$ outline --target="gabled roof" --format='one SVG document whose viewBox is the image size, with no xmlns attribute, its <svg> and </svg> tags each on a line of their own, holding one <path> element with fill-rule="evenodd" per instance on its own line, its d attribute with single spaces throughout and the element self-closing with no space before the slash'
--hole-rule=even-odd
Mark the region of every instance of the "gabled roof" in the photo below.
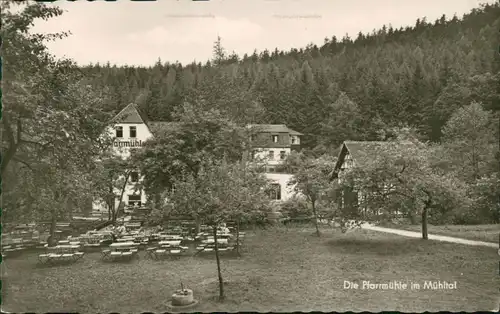
<svg viewBox="0 0 500 314">
<path fill-rule="evenodd" d="M 256 129 L 260 132 L 279 133 L 288 133 L 292 135 L 303 135 L 302 133 L 298 132 L 287 127 L 286 125 L 282 124 L 251 124 L 247 127 Z"/>
<path fill-rule="evenodd" d="M 111 123 L 145 123 L 146 119 L 144 119 L 141 115 L 137 105 L 133 103 L 132 103 L 128 105 L 118 113 L 115 117 L 110 120 Z"/>
<path fill-rule="evenodd" d="M 414 146 L 415 143 L 408 141 L 394 142 L 396 141 L 344 141 L 341 147 L 340 153 L 332 175 L 332 180 L 336 177 L 344 161 L 347 154 L 349 154 L 356 165 L 362 167 L 375 158 L 381 153 L 384 152 L 393 151 L 409 145 Z"/>
</svg>

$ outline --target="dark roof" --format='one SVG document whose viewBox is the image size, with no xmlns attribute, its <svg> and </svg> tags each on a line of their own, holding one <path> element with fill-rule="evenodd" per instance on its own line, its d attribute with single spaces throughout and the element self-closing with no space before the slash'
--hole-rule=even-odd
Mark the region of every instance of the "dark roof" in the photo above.
<svg viewBox="0 0 500 314">
<path fill-rule="evenodd" d="M 280 133 L 288 133 L 292 135 L 303 135 L 303 134 L 289 128 L 286 125 L 282 124 L 250 124 L 249 127 L 257 129 L 259 132 Z"/>
<path fill-rule="evenodd" d="M 347 153 L 349 154 L 356 165 L 362 167 L 375 158 L 381 153 L 385 153 L 391 151 L 398 150 L 406 146 L 414 146 L 415 143 L 408 141 L 394 142 L 396 141 L 345 141 L 342 145 L 336 165 L 332 174 L 332 178 L 336 176 L 338 173 Z"/>
<path fill-rule="evenodd" d="M 171 132 L 179 129 L 181 122 L 153 121 L 148 121 L 141 113 L 136 104 L 131 103 L 119 112 L 114 118 L 110 120 L 110 123 L 129 123 L 146 124 L 152 134 L 156 136 L 163 132 Z"/>
<path fill-rule="evenodd" d="M 176 122 L 156 121 L 150 121 L 146 123 L 149 129 L 153 135 L 157 136 L 162 133 L 168 132 L 172 132 L 180 129 L 181 125 L 181 122 Z"/>
<path fill-rule="evenodd" d="M 112 118 L 110 122 L 115 123 L 121 122 L 122 123 L 135 123 L 139 124 L 141 123 L 145 123 L 146 119 L 144 119 L 141 115 L 139 110 L 136 104 L 132 103 L 128 105 L 123 109 L 113 118 Z"/>
</svg>

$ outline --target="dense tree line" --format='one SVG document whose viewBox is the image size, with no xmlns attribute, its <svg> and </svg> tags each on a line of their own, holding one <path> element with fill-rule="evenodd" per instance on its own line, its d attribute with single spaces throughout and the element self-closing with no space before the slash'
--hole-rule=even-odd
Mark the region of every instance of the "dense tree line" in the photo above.
<svg viewBox="0 0 500 314">
<path fill-rule="evenodd" d="M 416 131 L 420 141 L 439 146 L 430 156 L 439 159 L 427 168 L 451 175 L 465 184 L 464 192 L 474 199 L 473 205 L 465 209 L 456 223 L 498 221 L 500 216 L 490 210 L 498 205 L 499 183 L 498 123 L 500 104 L 500 56 L 498 52 L 500 21 L 500 4 L 484 5 L 461 18 L 444 16 L 432 23 L 422 19 L 417 20 L 414 26 L 396 29 L 386 25 L 370 34 L 359 33 L 356 38 L 327 38 L 321 47 L 312 44 L 300 49 L 254 52 L 241 58 L 226 51 L 220 38 L 214 43 L 214 58 L 204 64 L 165 63 L 160 60 L 151 67 L 121 67 L 106 65 L 77 66 L 70 60 L 56 60 L 43 43 L 53 37 L 29 33 L 33 20 L 46 19 L 62 14 L 61 10 L 29 2 L 24 10 L 16 13 L 10 10 L 13 1 L 3 1 L 1 7 L 3 24 L 4 104 L 1 126 L 6 136 L 2 137 L 2 163 L 4 218 L 18 219 L 21 208 L 26 220 L 43 217 L 54 221 L 66 213 L 71 203 L 83 203 L 94 194 L 88 181 L 99 168 L 94 162 L 111 139 L 98 137 L 108 120 L 130 102 L 136 102 L 151 121 L 184 121 L 175 147 L 173 167 L 165 168 L 159 163 L 145 164 L 157 174 L 157 167 L 178 172 L 175 167 L 197 169 L 199 162 L 182 161 L 183 152 L 189 151 L 191 157 L 197 158 L 207 152 L 225 152 L 224 157 L 235 148 L 231 130 L 236 130 L 247 123 L 281 123 L 305 134 L 302 142 L 316 157 L 326 152 L 332 155 L 343 140 L 366 140 L 389 139 L 403 126 Z M 221 135 L 214 144 L 208 128 L 200 133 L 199 127 L 205 124 L 189 125 L 195 116 L 212 126 L 214 120 Z M 173 182 L 154 179 L 150 188 L 165 187 Z M 157 142 L 172 146 L 171 135 L 158 138 Z M 116 174 L 110 173 L 100 182 L 104 184 Z M 104 190 L 100 198 L 110 198 Z M 61 38 L 67 34 L 61 33 L 54 36 Z M 476 215 L 481 209 L 485 215 Z"/>
<path fill-rule="evenodd" d="M 236 101 L 223 103 L 227 110 L 234 111 L 251 104 L 260 106 L 259 116 L 245 116 L 243 120 L 257 120 L 263 123 L 283 123 L 305 134 L 304 144 L 311 148 L 323 149 L 337 146 L 347 137 L 352 140 L 377 139 L 380 127 L 404 124 L 417 128 L 425 140 L 440 141 L 444 124 L 456 109 L 475 101 L 483 104 L 487 110 L 498 110 L 499 97 L 498 32 L 500 28 L 500 5 L 485 4 L 460 18 L 443 16 L 434 22 L 419 18 L 413 27 L 395 29 L 386 25 L 370 34 L 359 33 L 356 38 L 326 38 L 322 46 L 312 44 L 300 49 L 254 52 L 241 58 L 225 51 L 219 39 L 214 48 L 215 58 L 209 62 L 185 65 L 159 61 L 152 67 L 120 67 L 96 64 L 84 67 L 84 72 L 89 74 L 96 87 L 105 86 L 109 88 L 113 99 L 106 110 L 116 112 L 130 102 L 138 102 L 150 120 L 172 120 L 172 112 L 184 102 L 210 90 L 210 95 L 205 98 L 207 105 L 234 93 L 242 96 Z"/>
<path fill-rule="evenodd" d="M 325 153 L 335 155 L 343 140 L 387 140 L 400 136 L 399 131 L 403 129 L 412 130 L 419 141 L 430 143 L 434 153 L 427 155 L 436 158 L 431 169 L 446 176 L 451 175 L 456 184 L 464 183 L 466 187 L 461 190 L 471 202 L 460 210 L 449 211 L 446 206 L 432 204 L 440 210 L 432 210 L 430 218 L 432 223 L 475 223 L 498 222 L 500 218 L 499 189 L 498 122 L 500 118 L 500 55 L 498 51 L 500 22 L 500 3 L 483 5 L 460 18 L 443 16 L 432 23 L 425 18 L 417 19 L 415 25 L 397 29 L 385 25 L 369 34 L 358 33 L 355 39 L 346 34 L 342 39 L 326 37 L 322 46 L 311 44 L 304 48 L 282 51 L 278 50 L 257 52 L 241 57 L 224 50 L 223 39 L 218 38 L 213 47 L 214 57 L 204 64 L 194 63 L 188 65 L 165 63 L 160 60 L 152 67 L 120 67 L 96 64 L 85 67 L 83 71 L 89 74 L 95 87 L 107 86 L 112 100 L 106 111 L 117 112 L 130 102 L 137 102 L 150 120 L 177 120 L 175 113 L 187 103 L 197 104 L 199 110 L 208 112 L 215 109 L 237 124 L 254 123 L 281 123 L 305 134 L 302 143 L 315 158 Z"/>
</svg>

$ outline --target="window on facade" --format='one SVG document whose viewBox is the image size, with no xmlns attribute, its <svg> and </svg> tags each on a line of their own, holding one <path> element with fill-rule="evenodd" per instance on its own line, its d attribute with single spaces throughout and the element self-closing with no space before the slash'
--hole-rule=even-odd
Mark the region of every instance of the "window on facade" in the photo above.
<svg viewBox="0 0 500 314">
<path fill-rule="evenodd" d="M 291 144 L 296 144 L 296 137 L 295 136 L 291 136 Z"/>
<path fill-rule="evenodd" d="M 128 205 L 131 206 L 141 206 L 141 195 L 128 195 Z"/>
<path fill-rule="evenodd" d="M 119 138 L 123 138 L 123 127 L 121 126 L 117 126 L 116 129 L 116 137 Z"/>
<path fill-rule="evenodd" d="M 136 138 L 137 136 L 137 130 L 136 126 L 130 126 L 130 138 Z"/>
<path fill-rule="evenodd" d="M 272 140 L 274 143 L 278 143 L 279 136 L 277 135 L 272 135 Z"/>
<path fill-rule="evenodd" d="M 280 151 L 280 159 L 283 160 L 285 159 L 286 155 L 286 151 Z"/>
<path fill-rule="evenodd" d="M 130 181 L 134 183 L 139 181 L 139 176 L 138 172 L 134 171 L 135 172 L 131 172 L 130 175 Z"/>
<path fill-rule="evenodd" d="M 273 152 L 272 150 L 268 152 L 268 157 L 270 160 L 274 160 L 274 150 Z"/>
<path fill-rule="evenodd" d="M 271 184 L 271 186 L 269 190 L 269 196 L 271 199 L 272 200 L 281 200 L 281 185 L 276 183 L 275 184 Z"/>
</svg>

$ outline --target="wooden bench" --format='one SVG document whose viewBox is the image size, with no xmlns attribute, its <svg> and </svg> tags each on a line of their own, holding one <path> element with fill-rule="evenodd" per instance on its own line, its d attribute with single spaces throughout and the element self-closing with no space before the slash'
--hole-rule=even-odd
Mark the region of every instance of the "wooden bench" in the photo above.
<svg viewBox="0 0 500 314">
<path fill-rule="evenodd" d="M 101 254 L 101 256 L 102 260 L 109 261 L 115 261 L 122 260 L 131 259 L 134 257 L 138 256 L 138 251 L 135 247 L 127 251 L 119 250 L 112 251 L 108 249 L 109 250 L 103 250 Z"/>
<path fill-rule="evenodd" d="M 74 253 L 73 253 L 75 257 L 76 260 L 83 258 L 85 254 L 84 252 L 76 252 Z"/>
<path fill-rule="evenodd" d="M 15 256 L 19 255 L 19 254 L 25 250 L 25 247 L 19 246 L 16 247 L 4 248 L 3 251 L 4 252 L 6 257 Z"/>
<path fill-rule="evenodd" d="M 145 249 L 146 253 L 145 257 L 147 258 L 154 259 L 155 259 L 155 252 L 156 248 L 154 247 L 150 247 Z"/>
<path fill-rule="evenodd" d="M 75 262 L 80 259 L 84 257 L 84 252 L 58 252 L 56 253 L 50 253 L 40 254 L 38 257 L 38 261 L 43 264 L 50 263 L 52 264 L 58 262 Z"/>
<path fill-rule="evenodd" d="M 117 251 L 114 251 L 110 252 L 109 256 L 111 260 L 114 260 L 119 259 L 123 257 L 122 254 L 122 252 Z"/>
<path fill-rule="evenodd" d="M 161 248 L 159 249 L 151 250 L 150 256 L 155 259 L 158 259 L 166 257 L 173 257 L 177 258 L 181 256 L 183 252 L 183 250 L 179 248 L 171 249 L 165 249 Z"/>
<path fill-rule="evenodd" d="M 103 250 L 101 253 L 101 259 L 105 260 L 110 256 L 111 250 L 107 249 L 108 250 Z"/>
</svg>

